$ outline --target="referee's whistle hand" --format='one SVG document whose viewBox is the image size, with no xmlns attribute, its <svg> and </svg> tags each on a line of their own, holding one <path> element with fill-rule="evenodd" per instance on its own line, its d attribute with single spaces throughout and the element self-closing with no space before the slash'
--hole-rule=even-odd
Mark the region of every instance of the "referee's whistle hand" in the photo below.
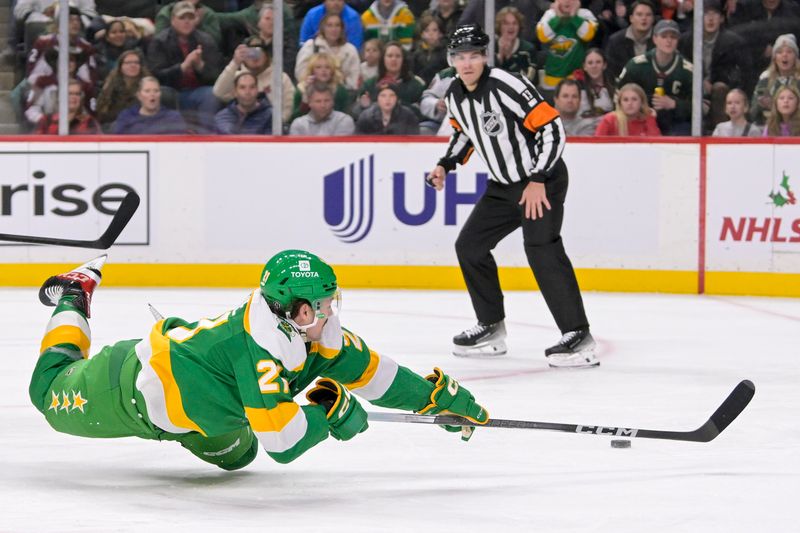
<svg viewBox="0 0 800 533">
<path fill-rule="evenodd" d="M 437 165 L 428 175 L 425 180 L 428 185 L 434 188 L 438 191 L 442 190 L 444 185 L 444 181 L 446 173 L 444 167 Z"/>
<path fill-rule="evenodd" d="M 546 196 L 546 191 L 543 183 L 529 182 L 523 191 L 519 205 L 523 205 L 524 214 L 525 218 L 529 218 L 533 220 L 544 217 L 544 208 L 550 210 L 551 206 Z"/>
</svg>

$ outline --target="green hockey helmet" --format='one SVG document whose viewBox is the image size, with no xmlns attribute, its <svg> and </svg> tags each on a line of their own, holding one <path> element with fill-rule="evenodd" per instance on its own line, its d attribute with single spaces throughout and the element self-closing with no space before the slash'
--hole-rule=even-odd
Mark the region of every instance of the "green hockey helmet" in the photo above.
<svg viewBox="0 0 800 533">
<path fill-rule="evenodd" d="M 301 250 L 285 250 L 278 253 L 268 260 L 262 272 L 260 286 L 261 293 L 274 313 L 288 318 L 298 301 L 307 301 L 318 314 L 324 299 L 339 296 L 336 275 L 331 266 L 314 254 Z"/>
</svg>

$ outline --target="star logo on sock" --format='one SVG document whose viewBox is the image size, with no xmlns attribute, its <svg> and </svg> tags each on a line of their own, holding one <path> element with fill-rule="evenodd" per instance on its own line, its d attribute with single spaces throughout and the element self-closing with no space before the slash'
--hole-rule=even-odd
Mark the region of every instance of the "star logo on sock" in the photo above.
<svg viewBox="0 0 800 533">
<path fill-rule="evenodd" d="M 80 390 L 79 392 L 72 391 L 73 397 L 73 405 L 72 410 L 79 409 L 84 414 L 84 407 L 88 402 L 88 400 L 82 398 Z"/>
<path fill-rule="evenodd" d="M 52 398 L 51 403 L 47 411 L 51 410 L 55 410 L 57 412 L 58 408 L 60 404 L 60 400 L 59 396 L 55 391 L 51 391 Z"/>
<path fill-rule="evenodd" d="M 62 391 L 63 401 L 61 405 L 60 409 L 69 412 L 69 408 L 71 404 L 70 402 L 68 393 Z"/>
</svg>

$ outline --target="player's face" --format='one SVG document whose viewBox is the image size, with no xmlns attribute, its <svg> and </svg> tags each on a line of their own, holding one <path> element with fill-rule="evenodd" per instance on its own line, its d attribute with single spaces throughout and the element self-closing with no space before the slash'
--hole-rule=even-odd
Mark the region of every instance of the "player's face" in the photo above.
<svg viewBox="0 0 800 533">
<path fill-rule="evenodd" d="M 638 5 L 634 10 L 630 16 L 629 19 L 634 30 L 643 33 L 649 31 L 653 25 L 654 17 L 653 11 L 647 5 Z"/>
<path fill-rule="evenodd" d="M 798 100 L 794 93 L 790 90 L 786 89 L 781 91 L 778 95 L 776 101 L 776 107 L 779 114 L 785 119 L 791 117 L 798 110 Z"/>
<path fill-rule="evenodd" d="M 309 326 L 305 329 L 306 337 L 309 341 L 317 341 L 321 339 L 323 330 L 327 322 L 329 317 L 333 316 L 338 313 L 338 298 L 335 303 L 333 298 L 327 298 L 320 302 L 320 308 L 315 312 L 310 305 L 304 305 L 301 312 L 296 319 L 296 323 L 300 326 Z"/>
<path fill-rule="evenodd" d="M 722 23 L 723 18 L 721 13 L 715 10 L 705 10 L 703 20 L 704 32 L 711 34 L 716 33 L 719 29 Z"/>
<path fill-rule="evenodd" d="M 726 96 L 725 112 L 731 120 L 735 120 L 743 116 L 747 109 L 747 104 L 743 96 L 737 92 L 731 92 Z"/>
<path fill-rule="evenodd" d="M 635 117 L 641 113 L 643 101 L 635 91 L 627 90 L 621 93 L 619 97 L 621 110 L 628 117 Z"/>
<path fill-rule="evenodd" d="M 792 48 L 788 46 L 783 46 L 775 52 L 775 63 L 781 73 L 787 74 L 795 69 L 797 61 L 797 56 Z"/>
<path fill-rule="evenodd" d="M 456 52 L 452 57 L 452 63 L 462 81 L 468 86 L 476 84 L 483 72 L 486 62 L 486 56 L 480 51 L 473 50 L 473 51 Z"/>
<path fill-rule="evenodd" d="M 665 31 L 658 35 L 653 35 L 653 41 L 657 50 L 665 54 L 673 54 L 677 48 L 678 45 L 679 35 L 672 31 Z"/>
<path fill-rule="evenodd" d="M 606 68 L 606 64 L 602 56 L 596 52 L 591 52 L 585 57 L 583 68 L 592 80 L 601 79 Z"/>
</svg>

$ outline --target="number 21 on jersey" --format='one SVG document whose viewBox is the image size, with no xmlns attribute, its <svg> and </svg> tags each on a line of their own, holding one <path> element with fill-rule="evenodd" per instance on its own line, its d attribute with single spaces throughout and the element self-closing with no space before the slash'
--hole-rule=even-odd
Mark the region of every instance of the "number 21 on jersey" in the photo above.
<svg viewBox="0 0 800 533">
<path fill-rule="evenodd" d="M 269 394 L 283 392 L 289 394 L 289 385 L 287 380 L 279 375 L 281 368 L 274 360 L 260 360 L 257 364 L 257 372 L 264 374 L 258 380 L 261 394 Z"/>
</svg>

